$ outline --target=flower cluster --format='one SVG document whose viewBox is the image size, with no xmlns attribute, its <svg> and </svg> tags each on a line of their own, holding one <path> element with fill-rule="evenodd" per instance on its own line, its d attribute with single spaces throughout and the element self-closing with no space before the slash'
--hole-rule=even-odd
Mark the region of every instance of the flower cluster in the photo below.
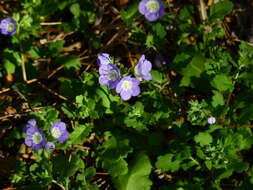
<svg viewBox="0 0 253 190">
<path fill-rule="evenodd" d="M 165 10 L 163 2 L 160 0 L 141 0 L 138 7 L 140 13 L 145 16 L 145 18 L 149 21 L 155 21 L 160 18 L 164 16 L 165 12 Z"/>
<path fill-rule="evenodd" d="M 44 133 L 39 127 L 38 129 L 37 123 L 35 119 L 30 119 L 25 126 L 23 131 L 26 133 L 25 142 L 26 145 L 30 147 L 32 147 L 33 150 L 38 150 L 42 148 L 43 146 L 47 150 L 53 151 L 55 148 L 55 144 L 52 142 L 46 141 L 46 138 Z M 69 134 L 66 128 L 66 124 L 63 122 L 55 122 L 51 125 L 50 132 L 51 134 L 54 139 L 59 142 L 62 143 L 68 139 L 69 135 Z"/>
<path fill-rule="evenodd" d="M 117 66 L 113 64 L 113 61 L 109 54 L 105 53 L 98 54 L 98 58 L 97 62 L 99 66 L 99 73 L 100 75 L 99 80 L 99 84 L 108 86 L 110 88 L 116 88 L 116 93 L 120 94 L 121 98 L 125 101 L 129 100 L 132 96 L 138 96 L 140 93 L 140 89 L 139 85 L 141 80 L 151 80 L 152 78 L 150 72 L 152 68 L 152 66 L 151 62 L 146 59 L 144 54 L 140 57 L 138 64 L 135 67 L 135 75 L 138 77 L 136 78 L 129 76 L 124 77 L 120 80 L 120 72 Z"/>
<path fill-rule="evenodd" d="M 3 19 L 0 23 L 0 30 L 1 34 L 6 35 L 14 35 L 16 31 L 17 25 L 16 21 L 14 19 L 10 18 L 7 18 Z"/>
</svg>

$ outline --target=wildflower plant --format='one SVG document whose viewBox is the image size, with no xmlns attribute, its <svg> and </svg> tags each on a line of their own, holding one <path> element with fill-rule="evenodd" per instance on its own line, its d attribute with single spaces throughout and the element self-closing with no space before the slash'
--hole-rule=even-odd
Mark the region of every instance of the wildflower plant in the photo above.
<svg viewBox="0 0 253 190">
<path fill-rule="evenodd" d="M 252 161 L 253 133 L 252 129 L 253 117 L 253 56 L 252 37 L 246 28 L 250 28 L 250 1 L 236 1 L 229 0 L 209 1 L 186 1 L 146 0 L 122 1 L 62 0 L 46 1 L 36 0 L 22 0 L 18 1 L 1 1 L 1 21 L 0 25 L 1 39 L 0 92 L 0 189 L 83 189 L 87 190 L 110 189 L 120 190 L 183 189 L 203 190 L 208 189 L 253 189 L 253 165 Z"/>
</svg>

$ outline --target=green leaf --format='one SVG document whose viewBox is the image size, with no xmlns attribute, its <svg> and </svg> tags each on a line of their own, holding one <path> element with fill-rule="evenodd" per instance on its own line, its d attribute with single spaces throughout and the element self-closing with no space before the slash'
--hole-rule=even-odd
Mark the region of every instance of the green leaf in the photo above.
<svg viewBox="0 0 253 190">
<path fill-rule="evenodd" d="M 253 65 L 253 47 L 246 42 L 242 41 L 240 45 L 240 48 L 239 53 L 240 57 L 238 63 L 241 67 L 251 65 Z M 252 76 L 251 74 L 247 72 L 250 76 Z"/>
<path fill-rule="evenodd" d="M 84 164 L 83 160 L 77 155 L 73 154 L 69 155 L 71 154 L 67 155 L 60 155 L 54 158 L 53 163 L 53 170 L 56 174 L 56 175 L 60 176 L 61 180 L 65 180 L 65 178 L 72 176 L 78 169 L 82 169 L 84 168 Z"/>
<path fill-rule="evenodd" d="M 191 5 L 187 5 L 185 6 L 180 10 L 179 17 L 180 20 L 187 21 L 187 20 L 192 18 L 192 14 L 194 13 L 194 7 Z"/>
<path fill-rule="evenodd" d="M 75 3 L 71 5 L 70 8 L 70 12 L 73 14 L 75 18 L 78 18 L 80 16 L 80 12 L 81 12 L 79 3 Z"/>
<path fill-rule="evenodd" d="M 228 0 L 223 0 L 216 3 L 210 7 L 210 15 L 209 19 L 212 21 L 214 21 L 216 19 L 222 19 L 229 13 L 233 10 L 233 6 L 234 7 L 232 2 Z"/>
<path fill-rule="evenodd" d="M 154 46 L 155 43 L 154 40 L 154 36 L 152 34 L 148 34 L 146 38 L 146 42 L 145 45 L 149 48 L 155 48 L 155 44 Z"/>
<path fill-rule="evenodd" d="M 177 171 L 180 167 L 181 160 L 173 160 L 174 154 L 169 154 L 171 153 L 164 155 L 163 156 L 159 156 L 157 161 L 155 165 L 156 165 L 156 167 L 160 169 L 164 172 L 169 171 L 173 172 Z"/>
<path fill-rule="evenodd" d="M 196 54 L 198 55 L 195 55 L 190 63 L 183 69 L 182 70 L 181 75 L 182 73 L 183 77 L 181 81 L 180 86 L 189 86 L 191 81 L 191 77 L 194 77 L 199 78 L 201 74 L 204 70 L 204 64 L 205 58 L 200 54 Z"/>
<path fill-rule="evenodd" d="M 117 190 L 150 190 L 152 183 L 152 182 L 148 177 L 151 172 L 152 166 L 149 159 L 147 155 L 143 153 L 139 153 L 130 165 L 128 172 L 126 175 L 122 175 L 113 179 L 113 181 Z"/>
<path fill-rule="evenodd" d="M 205 160 L 205 164 L 209 171 L 210 170 L 212 169 L 212 162 L 209 160 L 207 160 L 206 162 Z"/>
<path fill-rule="evenodd" d="M 107 170 L 110 174 L 112 177 L 116 177 L 118 176 L 127 174 L 128 170 L 128 165 L 126 161 L 122 158 L 121 159 L 115 162 L 116 161 L 112 161 L 114 162 L 107 160 L 103 162 L 103 168 L 107 169 Z"/>
<path fill-rule="evenodd" d="M 164 75 L 160 72 L 156 70 L 152 70 L 151 72 L 152 76 L 152 81 L 159 83 L 163 83 L 164 79 Z"/>
<path fill-rule="evenodd" d="M 109 108 L 110 108 L 111 101 L 110 103 L 110 101 L 108 88 L 105 86 L 101 86 L 101 87 L 96 89 L 96 91 L 97 95 L 101 98 L 102 104 L 104 107 Z"/>
<path fill-rule="evenodd" d="M 138 7 L 137 3 L 134 3 L 131 5 L 130 6 L 126 12 L 123 8 L 120 12 L 121 16 L 121 17 L 124 22 L 129 25 L 130 24 L 133 22 L 135 17 L 138 12 Z"/>
<path fill-rule="evenodd" d="M 220 91 L 227 91 L 227 90 L 231 91 L 233 90 L 233 86 L 232 81 L 229 77 L 224 74 L 218 74 L 220 75 L 216 75 L 212 81 L 211 84 L 212 86 Z"/>
<path fill-rule="evenodd" d="M 56 56 L 59 54 L 64 45 L 65 41 L 63 40 L 58 40 L 54 42 L 49 45 L 49 50 L 51 55 Z"/>
<path fill-rule="evenodd" d="M 60 64 L 64 64 L 64 66 L 66 69 L 75 68 L 73 69 L 77 70 L 81 67 L 81 63 L 79 57 L 72 55 L 67 55 L 69 56 L 64 56 L 60 57 L 55 61 Z"/>
<path fill-rule="evenodd" d="M 8 75 L 11 74 L 15 73 L 15 68 L 16 68 L 15 64 L 12 63 L 8 60 L 4 60 L 4 67 Z"/>
<path fill-rule="evenodd" d="M 209 144 L 212 143 L 213 139 L 211 135 L 209 133 L 205 132 L 199 132 L 194 138 L 194 140 L 195 142 L 200 144 L 200 146 L 204 146 Z"/>
<path fill-rule="evenodd" d="M 214 94 L 212 98 L 212 104 L 215 108 L 216 107 L 220 105 L 224 105 L 225 104 L 223 96 L 219 91 L 214 91 Z"/>
<path fill-rule="evenodd" d="M 84 125 L 78 125 L 78 126 L 74 128 L 74 130 L 70 135 L 69 143 L 70 141 L 73 144 L 82 144 L 87 136 L 88 136 L 91 131 L 92 127 L 92 125 L 90 124 L 86 124 Z"/>
<path fill-rule="evenodd" d="M 153 26 L 152 28 L 158 38 L 163 39 L 164 39 L 166 35 L 166 31 L 163 25 L 159 23 L 158 23 L 154 25 Z"/>
</svg>

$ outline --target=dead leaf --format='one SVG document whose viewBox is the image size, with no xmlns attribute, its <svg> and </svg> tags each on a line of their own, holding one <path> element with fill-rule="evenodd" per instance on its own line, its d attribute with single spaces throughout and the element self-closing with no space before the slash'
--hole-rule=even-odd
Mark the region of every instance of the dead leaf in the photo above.
<svg viewBox="0 0 253 190">
<path fill-rule="evenodd" d="M 123 6 L 128 4 L 130 1 L 131 0 L 116 0 L 116 4 L 119 6 Z"/>
<path fill-rule="evenodd" d="M 11 106 L 9 106 L 5 109 L 5 113 L 8 114 L 16 114 L 17 112 L 17 110 Z"/>
</svg>

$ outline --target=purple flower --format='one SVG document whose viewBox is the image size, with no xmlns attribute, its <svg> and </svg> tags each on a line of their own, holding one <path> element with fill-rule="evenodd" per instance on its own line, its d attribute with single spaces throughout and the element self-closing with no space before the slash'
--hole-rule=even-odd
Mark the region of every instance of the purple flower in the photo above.
<svg viewBox="0 0 253 190">
<path fill-rule="evenodd" d="M 45 149 L 51 151 L 53 151 L 55 148 L 55 144 L 52 142 L 47 142 L 45 146 Z"/>
<path fill-rule="evenodd" d="M 216 123 L 216 118 L 214 117 L 209 117 L 207 120 L 209 124 L 213 124 Z"/>
<path fill-rule="evenodd" d="M 38 150 L 43 146 L 45 146 L 46 142 L 45 136 L 41 129 L 38 128 L 34 126 L 29 127 L 26 131 L 26 135 L 27 135 L 25 139 L 25 144 L 30 147 L 32 147 L 33 150 Z"/>
<path fill-rule="evenodd" d="M 24 128 L 23 127 L 23 131 L 25 134 L 27 130 L 31 127 L 37 127 L 37 124 L 35 119 L 31 119 L 29 120 L 28 120 Z"/>
<path fill-rule="evenodd" d="M 68 139 L 69 135 L 68 131 L 66 129 L 66 124 L 63 122 L 54 122 L 51 126 L 50 130 L 51 134 L 58 142 L 63 143 L 64 143 L 64 141 Z"/>
<path fill-rule="evenodd" d="M 152 74 L 151 76 L 150 72 L 152 68 L 152 65 L 150 61 L 148 61 L 145 57 L 145 55 L 142 55 L 141 58 L 140 58 L 138 63 L 135 67 L 135 74 L 138 76 L 136 77 L 142 79 L 147 80 L 151 80 L 152 78 Z"/>
<path fill-rule="evenodd" d="M 99 68 L 99 72 L 100 76 L 99 79 L 99 83 L 102 85 L 106 85 L 110 88 L 115 88 L 119 82 L 120 80 L 120 74 L 119 70 L 116 65 L 110 64 L 106 64 L 108 65 L 101 65 Z"/>
<path fill-rule="evenodd" d="M 3 35 L 14 35 L 16 31 L 17 25 L 16 21 L 11 18 L 6 18 L 2 20 L 0 24 L 0 30 Z"/>
<path fill-rule="evenodd" d="M 99 56 L 98 57 L 97 62 L 99 66 L 104 65 L 111 64 L 112 62 L 112 60 L 109 54 L 105 53 L 101 53 L 97 55 Z"/>
<path fill-rule="evenodd" d="M 145 16 L 146 19 L 150 21 L 155 21 L 160 18 L 165 14 L 165 9 L 162 1 L 160 0 L 141 0 L 138 7 L 140 13 Z"/>
<path fill-rule="evenodd" d="M 117 84 L 116 88 L 116 92 L 120 94 L 121 98 L 126 101 L 127 99 L 128 101 L 131 97 L 132 96 L 138 96 L 140 93 L 140 86 L 139 88 L 140 81 L 135 78 L 133 78 L 129 76 L 122 78 L 120 82 Z"/>
</svg>

